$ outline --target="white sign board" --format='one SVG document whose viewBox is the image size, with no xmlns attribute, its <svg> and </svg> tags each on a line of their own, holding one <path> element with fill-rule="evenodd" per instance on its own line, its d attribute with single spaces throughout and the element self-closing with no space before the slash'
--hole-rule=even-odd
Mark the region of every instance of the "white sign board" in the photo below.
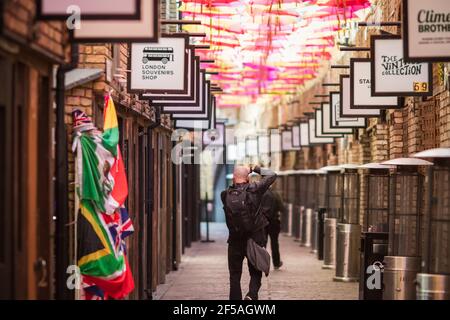
<svg viewBox="0 0 450 320">
<path fill-rule="evenodd" d="M 153 93 L 186 93 L 188 80 L 187 77 L 187 53 L 186 49 L 187 41 L 187 37 L 166 37 L 159 39 L 158 43 L 135 43 L 131 44 L 131 52 L 129 60 L 129 69 L 131 70 L 128 83 L 129 88 L 128 92 L 135 93 L 146 91 Z"/>
<path fill-rule="evenodd" d="M 106 19 L 126 19 L 131 20 L 140 18 L 140 12 L 141 0 L 39 0 L 37 2 L 37 10 L 39 18 L 46 19 L 60 20 L 65 19 L 70 16 L 72 8 L 76 7 L 79 11 L 83 20 L 88 19 L 93 19 L 97 20 Z"/>
<path fill-rule="evenodd" d="M 279 130 L 271 130 L 270 137 L 270 149 L 271 153 L 281 152 L 281 134 L 277 131 Z"/>
<path fill-rule="evenodd" d="M 300 139 L 301 147 L 306 147 L 310 146 L 309 137 L 309 124 L 307 123 L 301 123 L 300 126 Z"/>
<path fill-rule="evenodd" d="M 285 130 L 287 131 L 282 131 L 282 151 L 289 151 L 300 150 L 300 147 L 294 147 L 293 144 L 293 134 L 292 130 Z"/>
<path fill-rule="evenodd" d="M 209 131 L 210 132 L 205 132 L 203 136 L 203 141 L 204 145 L 208 146 L 209 145 L 220 146 L 224 145 L 225 141 L 225 124 L 223 123 L 216 123 L 215 128 Z"/>
<path fill-rule="evenodd" d="M 200 78 L 198 88 L 199 89 L 197 94 L 196 100 L 194 104 L 188 104 L 183 101 L 179 101 L 179 105 L 173 106 L 166 106 L 162 108 L 164 113 L 172 114 L 173 113 L 195 113 L 200 114 L 205 112 L 207 104 L 205 98 L 205 90 L 207 90 L 206 84 L 207 82 L 205 79 L 205 75 L 203 72 L 200 74 Z"/>
<path fill-rule="evenodd" d="M 340 92 L 330 92 L 331 115 L 331 128 L 355 128 L 366 127 L 366 118 L 344 117 L 341 116 L 340 105 Z"/>
<path fill-rule="evenodd" d="M 328 103 L 323 103 L 322 106 L 322 121 L 323 125 L 322 129 L 323 133 L 328 134 L 338 133 L 343 134 L 351 134 L 354 130 L 350 128 L 331 128 L 332 120 L 331 105 Z"/>
<path fill-rule="evenodd" d="M 345 75 L 340 75 L 340 81 L 341 89 L 340 106 L 341 116 L 344 117 L 350 116 L 351 117 L 377 117 L 381 114 L 381 110 L 372 108 L 368 109 L 351 109 L 350 104 L 350 77 Z"/>
<path fill-rule="evenodd" d="M 404 61 L 403 42 L 400 36 L 378 36 L 371 36 L 371 64 L 372 96 L 420 96 L 432 94 L 432 69 L 430 64 L 426 63 L 408 63 Z"/>
<path fill-rule="evenodd" d="M 405 60 L 412 62 L 435 62 L 450 61 L 450 0 L 403 0 L 403 35 L 405 54 Z"/>
<path fill-rule="evenodd" d="M 298 125 L 296 125 L 292 127 L 292 141 L 293 147 L 297 147 L 296 148 L 300 147 L 300 126 Z"/>
<path fill-rule="evenodd" d="M 315 111 L 316 127 L 316 136 L 319 137 L 343 137 L 343 135 L 339 133 L 331 133 L 333 134 L 328 133 L 324 133 L 323 128 L 323 121 L 322 110 L 317 110 Z"/>
<path fill-rule="evenodd" d="M 148 93 L 148 92 L 140 94 L 140 100 L 151 100 L 151 105 L 156 106 L 180 106 L 180 102 L 184 106 L 195 106 L 198 104 L 200 79 L 201 75 L 200 70 L 200 61 L 199 57 L 195 57 L 194 49 L 188 48 L 188 62 L 187 67 L 188 71 L 188 79 L 187 92 L 184 94 L 162 94 Z M 202 73 L 203 78 L 205 73 Z"/>
<path fill-rule="evenodd" d="M 334 143 L 334 138 L 330 137 L 317 137 L 316 134 L 316 128 L 315 123 L 316 125 L 316 120 L 314 119 L 310 119 L 309 122 L 309 140 L 310 144 L 330 144 Z"/>
<path fill-rule="evenodd" d="M 372 96 L 371 89 L 371 64 L 370 59 L 360 58 L 352 58 L 350 61 L 350 108 L 353 109 L 363 108 L 361 109 L 374 108 L 382 109 L 393 108 L 398 108 L 400 104 L 400 100 L 399 97 L 393 97 L 389 96 L 385 97 L 381 96 L 377 97 Z"/>
<path fill-rule="evenodd" d="M 102 19 L 96 20 L 81 20 L 79 28 L 74 29 L 71 35 L 73 41 L 86 43 L 87 42 L 92 43 L 96 42 L 105 43 L 120 43 L 143 42 L 154 42 L 158 41 L 159 25 L 158 0 L 141 0 L 139 20 L 130 20 L 124 19 L 106 20 Z M 104 7 L 106 11 L 113 6 L 109 4 Z M 93 3 L 96 1 L 90 1 Z"/>
</svg>

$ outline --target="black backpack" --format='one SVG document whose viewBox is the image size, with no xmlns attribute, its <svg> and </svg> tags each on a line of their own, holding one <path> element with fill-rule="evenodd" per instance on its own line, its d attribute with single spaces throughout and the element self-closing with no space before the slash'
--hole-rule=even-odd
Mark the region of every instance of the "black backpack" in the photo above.
<svg viewBox="0 0 450 320">
<path fill-rule="evenodd" d="M 245 233 L 249 233 L 254 231 L 255 225 L 255 219 L 251 204 L 248 198 L 248 184 L 244 188 L 240 189 L 231 187 L 227 189 L 226 198 L 226 207 L 228 212 L 231 216 L 232 225 L 236 232 Z"/>
</svg>

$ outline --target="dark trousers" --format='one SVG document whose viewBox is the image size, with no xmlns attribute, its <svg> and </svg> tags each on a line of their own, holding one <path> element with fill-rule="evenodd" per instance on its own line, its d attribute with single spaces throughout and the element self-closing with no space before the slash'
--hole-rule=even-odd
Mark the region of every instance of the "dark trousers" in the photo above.
<svg viewBox="0 0 450 320">
<path fill-rule="evenodd" d="M 242 272 L 243 264 L 244 257 L 246 257 L 246 252 L 247 240 L 240 240 L 238 241 L 230 241 L 228 248 L 228 263 L 230 278 L 230 300 L 242 300 L 241 281 Z M 249 290 L 247 294 L 252 300 L 258 300 L 258 293 L 261 286 L 262 272 L 257 270 L 251 263 L 247 260 L 250 277 Z"/>
<path fill-rule="evenodd" d="M 278 239 L 280 231 L 280 226 L 275 224 L 276 225 L 269 225 L 266 230 L 267 230 L 268 238 L 270 237 L 271 246 L 272 260 L 274 267 L 279 267 L 280 265 L 280 258 L 279 243 Z"/>
</svg>

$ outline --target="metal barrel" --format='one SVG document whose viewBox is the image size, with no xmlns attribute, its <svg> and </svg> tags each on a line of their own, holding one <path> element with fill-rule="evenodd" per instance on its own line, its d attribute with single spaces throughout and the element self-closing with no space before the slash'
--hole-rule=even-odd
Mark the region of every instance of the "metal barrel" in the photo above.
<svg viewBox="0 0 450 320">
<path fill-rule="evenodd" d="M 361 233 L 361 226 L 357 224 L 345 224 L 339 223 L 337 226 L 337 235 L 336 258 L 336 273 L 334 279 L 335 281 L 350 282 L 355 282 L 359 280 L 360 272 L 360 255 Z"/>
<path fill-rule="evenodd" d="M 420 257 L 385 256 L 383 264 L 384 266 L 383 281 L 384 287 L 383 296 L 383 300 L 416 300 L 416 278 L 417 274 L 420 269 Z"/>
<path fill-rule="evenodd" d="M 301 246 L 306 247 L 311 247 L 312 240 L 311 237 L 311 228 L 312 222 L 313 210 L 309 208 L 305 208 L 303 218 L 302 225 L 302 229 Z"/>
<path fill-rule="evenodd" d="M 323 253 L 324 263 L 322 267 L 324 269 L 334 269 L 336 261 L 336 232 L 337 218 L 325 218 L 324 223 L 324 251 Z"/>
<path fill-rule="evenodd" d="M 294 241 L 300 241 L 300 217 L 301 207 L 297 205 L 295 207 L 294 205 L 293 220 L 292 218 L 293 226 L 293 233 Z"/>
<path fill-rule="evenodd" d="M 293 205 L 292 203 L 288 203 L 288 208 L 287 225 L 287 236 L 292 236 L 293 234 Z"/>
<path fill-rule="evenodd" d="M 311 253 L 315 254 L 317 253 L 318 239 L 317 240 L 318 233 L 318 229 L 317 231 L 318 225 L 318 212 L 316 211 L 314 211 L 312 216 L 311 231 Z"/>
<path fill-rule="evenodd" d="M 419 273 L 416 280 L 417 300 L 450 300 L 450 275 L 429 274 Z"/>
</svg>

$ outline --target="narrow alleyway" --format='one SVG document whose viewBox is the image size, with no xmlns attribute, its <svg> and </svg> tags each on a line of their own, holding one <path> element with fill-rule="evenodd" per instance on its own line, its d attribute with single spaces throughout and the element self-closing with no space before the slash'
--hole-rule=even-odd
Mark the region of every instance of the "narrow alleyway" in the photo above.
<svg viewBox="0 0 450 320">
<path fill-rule="evenodd" d="M 333 282 L 334 271 L 321 269 L 322 264 L 313 254 L 309 253 L 310 249 L 299 247 L 298 243 L 293 241 L 293 238 L 281 235 L 280 240 L 281 253 L 284 264 L 280 270 L 272 271 L 268 278 L 264 278 L 260 294 L 260 299 L 269 300 L 343 300 L 358 299 L 358 283 L 341 283 Z M 155 295 L 155 299 L 172 300 L 216 300 L 228 298 L 228 275 L 226 253 L 226 244 L 227 230 L 225 224 L 211 224 L 210 233 L 214 243 L 195 243 L 186 251 L 179 270 L 168 275 L 166 283 L 159 286 Z M 248 282 L 248 272 L 244 261 L 244 269 L 242 283 L 243 295 L 246 291 Z M 206 233 L 202 224 L 202 235 Z"/>
</svg>

